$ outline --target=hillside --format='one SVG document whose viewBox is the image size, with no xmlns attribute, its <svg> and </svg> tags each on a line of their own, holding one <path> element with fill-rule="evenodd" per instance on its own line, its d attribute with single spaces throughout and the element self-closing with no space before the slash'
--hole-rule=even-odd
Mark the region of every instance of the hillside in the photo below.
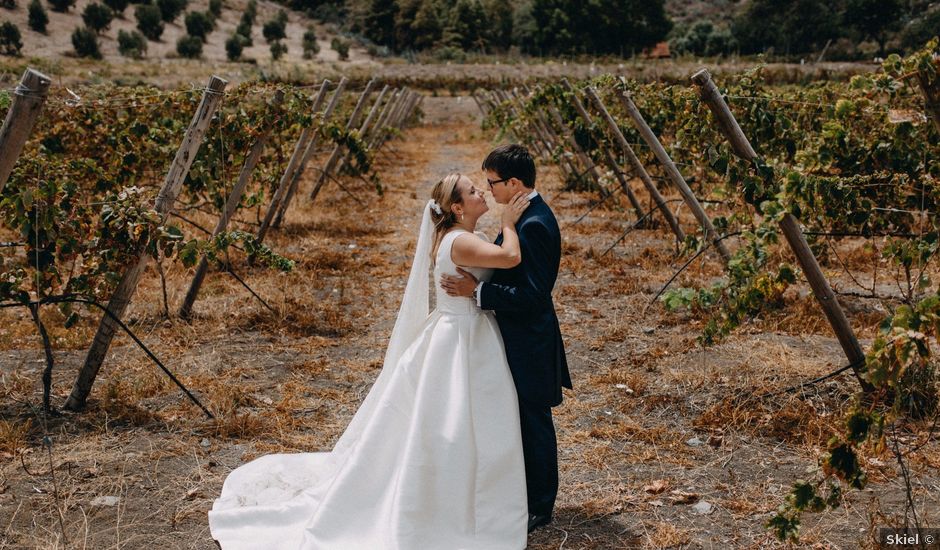
<svg viewBox="0 0 940 550">
<path fill-rule="evenodd" d="M 49 59 L 75 56 L 70 36 L 75 28 L 83 25 L 81 13 L 92 0 L 78 0 L 75 6 L 67 13 L 54 12 L 46 5 L 49 22 L 47 33 L 43 34 L 30 30 L 27 21 L 27 0 L 18 0 L 18 6 L 13 10 L 0 8 L 0 19 L 11 21 L 18 26 L 22 35 L 24 57 L 39 57 Z M 320 49 L 313 62 L 338 62 L 338 53 L 330 48 L 330 40 L 337 35 L 330 26 L 320 24 L 301 12 L 286 10 L 288 15 L 286 44 L 289 48 L 283 59 L 289 62 L 303 62 L 301 40 L 306 29 L 311 26 L 315 28 Z M 215 30 L 209 36 L 203 48 L 203 60 L 211 62 L 226 61 L 225 40 L 233 34 L 248 0 L 224 0 L 224 8 Z M 274 16 L 283 6 L 267 0 L 258 0 L 258 18 L 252 29 L 253 45 L 243 50 L 243 57 L 265 63 L 271 60 L 270 50 L 262 35 L 262 25 Z M 124 11 L 123 18 L 115 18 L 109 29 L 100 34 L 99 41 L 104 58 L 113 63 L 126 59 L 118 54 L 117 37 L 120 30 L 130 31 L 136 28 L 133 4 Z M 147 58 L 163 60 L 177 56 L 176 45 L 177 39 L 186 34 L 183 14 L 172 23 L 167 23 L 160 41 L 148 41 Z M 349 62 L 354 64 L 369 63 L 370 58 L 363 49 L 352 47 Z M 190 0 L 187 11 L 206 11 L 209 0 Z"/>
</svg>

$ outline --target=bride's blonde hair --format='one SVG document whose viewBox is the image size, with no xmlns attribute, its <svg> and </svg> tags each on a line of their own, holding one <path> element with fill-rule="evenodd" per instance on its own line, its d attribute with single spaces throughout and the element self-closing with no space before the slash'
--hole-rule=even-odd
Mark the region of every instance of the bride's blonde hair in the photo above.
<svg viewBox="0 0 940 550">
<path fill-rule="evenodd" d="M 440 214 L 432 208 L 431 213 L 431 218 L 435 225 L 435 236 L 431 254 L 432 266 L 435 262 L 437 252 L 444 234 L 459 222 L 456 215 L 452 209 L 452 205 L 462 203 L 462 197 L 457 184 L 462 176 L 458 173 L 451 173 L 446 176 L 436 183 L 431 192 L 431 196 L 440 209 Z"/>
</svg>

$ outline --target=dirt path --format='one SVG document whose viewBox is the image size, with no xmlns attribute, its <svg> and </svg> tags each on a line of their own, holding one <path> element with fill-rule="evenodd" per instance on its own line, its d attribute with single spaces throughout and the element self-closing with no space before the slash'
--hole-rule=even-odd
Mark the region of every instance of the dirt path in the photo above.
<svg viewBox="0 0 940 550">
<path fill-rule="evenodd" d="M 132 325 L 144 340 L 219 417 L 208 422 L 125 337 L 116 338 L 85 413 L 53 419 L 48 426 L 55 485 L 35 408 L 41 397 L 39 350 L 30 322 L 20 311 L 0 313 L 0 548 L 63 548 L 58 509 L 72 548 L 213 548 L 205 516 L 230 469 L 265 453 L 330 450 L 376 378 L 405 282 L 423 204 L 434 181 L 455 169 L 480 178 L 479 164 L 493 144 L 480 129 L 474 103 L 465 99 L 427 97 L 425 123 L 389 144 L 376 167 L 384 187 L 381 196 L 361 182 L 347 182 L 360 204 L 331 184 L 313 205 L 302 198 L 268 244 L 299 263 L 288 275 L 239 264 L 237 270 L 279 313 L 272 315 L 230 278 L 211 272 L 190 324 L 164 319 L 159 279 L 151 269 L 128 312 Z M 606 257 L 599 254 L 622 233 L 628 221 L 621 205 L 598 209 L 578 225 L 571 224 L 596 197 L 562 191 L 557 171 L 541 161 L 538 185 L 562 223 L 565 256 L 554 293 L 575 387 L 555 411 L 560 453 L 561 485 L 554 523 L 530 536 L 531 549 L 730 548 L 776 547 L 763 526 L 794 481 L 813 465 L 854 388 L 848 378 L 817 386 L 809 398 L 782 397 L 770 405 L 735 406 L 732 398 L 780 388 L 827 372 L 844 359 L 817 312 L 796 294 L 787 310 L 743 327 L 718 346 L 703 351 L 695 341 L 703 322 L 692 315 L 666 314 L 659 304 L 646 306 L 675 267 L 674 247 L 664 229 L 636 231 Z M 871 490 L 850 496 L 841 509 L 804 520 L 803 542 L 821 547 L 855 548 L 868 539 L 869 512 L 879 507 L 898 514 L 903 493 L 896 469 L 889 458 L 868 464 Z M 53 401 L 63 403 L 98 320 L 94 313 L 70 331 L 53 329 L 56 358 Z M 940 518 L 937 446 L 933 443 L 911 461 L 918 496 L 934 525 Z M 185 293 L 191 274 L 175 266 L 167 272 L 171 311 Z M 721 274 L 718 262 L 711 259 L 680 277 L 679 285 L 709 280 Z M 480 227 L 493 236 L 495 215 Z M 317 172 L 309 170 L 302 189 L 309 189 Z"/>
</svg>

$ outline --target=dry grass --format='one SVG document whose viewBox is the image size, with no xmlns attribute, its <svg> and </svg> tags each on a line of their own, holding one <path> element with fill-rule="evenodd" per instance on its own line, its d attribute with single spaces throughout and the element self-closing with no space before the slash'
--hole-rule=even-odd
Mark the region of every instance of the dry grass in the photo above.
<svg viewBox="0 0 940 550">
<path fill-rule="evenodd" d="M 312 206 L 302 199 L 267 243 L 298 262 L 294 273 L 280 274 L 235 263 L 237 272 L 276 310 L 272 313 L 225 273 L 210 272 L 190 323 L 164 318 L 156 271 L 149 270 L 127 314 L 135 331 L 217 417 L 210 421 L 124 336 L 117 336 L 84 413 L 51 418 L 48 425 L 59 497 L 56 501 L 37 415 L 42 358 L 34 328 L 22 311 L 0 311 L 0 519 L 3 545 L 20 548 L 65 548 L 57 521 L 61 509 L 70 548 L 212 548 L 205 516 L 230 469 L 266 453 L 330 450 L 377 376 L 408 268 L 419 209 L 435 179 L 456 168 L 472 174 L 491 145 L 468 117 L 472 104 L 437 98 L 426 105 L 434 123 L 408 131 L 377 165 L 387 190 L 381 198 L 363 189 L 361 207 L 330 184 Z M 829 372 L 845 360 L 805 287 L 797 285 L 782 311 L 742 326 L 719 345 L 703 350 L 696 341 L 702 320 L 688 314 L 669 314 L 648 301 L 680 263 L 667 227 L 635 231 L 607 255 L 600 255 L 621 234 L 631 218 L 616 208 L 599 208 L 577 225 L 570 225 L 594 199 L 589 194 L 561 192 L 556 168 L 540 166 L 540 189 L 562 222 L 565 254 L 555 296 L 575 388 L 554 411 L 559 441 L 561 488 L 552 525 L 531 535 L 529 549 L 780 547 L 762 525 L 791 485 L 816 463 L 820 445 L 839 428 L 839 418 L 855 386 L 846 375 L 798 395 L 752 398 Z M 805 518 L 803 544 L 855 549 L 866 537 L 870 505 L 898 511 L 901 488 L 890 456 L 871 455 L 872 492 L 852 493 L 841 510 Z M 57 365 L 53 381 L 53 403 L 64 401 L 98 319 L 93 312 L 70 332 L 61 330 L 50 311 Z M 938 442 L 929 439 L 928 425 L 910 426 L 907 445 L 925 444 L 910 459 L 929 521 L 937 523 Z M 721 263 L 709 256 L 692 267 L 680 283 L 699 283 L 721 275 Z M 173 264 L 167 271 L 171 307 L 182 299 L 192 273 Z M 868 326 L 876 312 L 850 299 L 853 322 Z M 853 265 L 864 265 L 872 252 L 845 250 Z M 715 507 L 707 516 L 694 513 L 691 503 L 705 500 Z M 120 497 L 116 507 L 91 503 L 100 496 Z M 657 493 L 645 489 L 659 479 L 665 486 Z M 483 229 L 495 234 L 494 220 L 486 219 Z M 684 209 L 682 223 L 695 225 Z M 302 182 L 309 189 L 314 170 Z"/>
</svg>

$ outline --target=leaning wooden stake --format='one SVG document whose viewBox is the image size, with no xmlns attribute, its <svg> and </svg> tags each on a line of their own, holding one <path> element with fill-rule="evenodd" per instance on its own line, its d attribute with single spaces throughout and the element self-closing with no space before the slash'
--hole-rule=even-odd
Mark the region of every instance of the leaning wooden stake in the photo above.
<svg viewBox="0 0 940 550">
<path fill-rule="evenodd" d="M 320 118 L 318 126 L 306 148 L 302 158 L 301 165 L 294 171 L 288 184 L 286 193 L 277 210 L 271 226 L 280 227 L 288 209 L 299 186 L 300 179 L 308 162 L 315 152 L 320 135 L 319 130 L 329 122 L 347 83 L 347 79 L 343 77 L 338 84 L 330 101 Z M 263 239 L 264 235 L 259 228 L 259 241 Z M 266 228 L 262 224 L 262 229 Z"/>
<path fill-rule="evenodd" d="M 14 91 L 12 103 L 7 113 L 0 132 L 0 191 L 2 191 L 25 144 L 35 124 L 46 98 L 51 79 L 38 71 L 31 69 L 27 69 L 22 76 L 20 83 Z"/>
<path fill-rule="evenodd" d="M 368 141 L 372 125 L 378 115 L 380 105 L 382 105 L 385 97 L 390 87 L 386 84 L 379 93 L 375 101 L 366 118 L 363 122 L 359 129 L 359 137 L 368 151 Z M 334 170 L 335 174 L 340 174 L 345 165 L 350 162 L 352 151 L 347 148 Z"/>
<path fill-rule="evenodd" d="M 585 93 L 606 122 L 610 131 L 626 156 L 634 170 L 641 180 L 659 210 L 680 242 L 685 241 L 685 234 L 672 212 L 668 207 L 665 199 L 656 187 L 645 168 L 638 158 L 613 118 L 609 113 L 600 98 L 592 87 L 586 87 Z"/>
<path fill-rule="evenodd" d="M 296 174 L 302 172 L 305 156 L 315 138 L 318 128 L 312 124 L 302 129 L 288 164 L 280 179 L 260 227 L 256 236 L 259 242 L 263 241 L 273 219 L 275 213 L 279 211 L 282 202 Z M 311 111 L 315 115 L 318 111 L 328 89 L 331 84 L 330 80 L 324 80 L 314 100 Z"/>
<path fill-rule="evenodd" d="M 332 151 L 330 156 L 322 169 L 317 182 L 309 197 L 310 201 L 314 201 L 328 178 L 338 160 L 343 149 L 342 145 L 336 144 Z M 347 122 L 345 129 L 346 132 L 351 131 L 354 127 L 359 115 L 363 109 L 372 90 L 377 82 L 373 79 L 368 82 Z"/>
<path fill-rule="evenodd" d="M 865 360 L 865 356 L 855 334 L 805 238 L 796 217 L 787 212 L 779 224 L 789 245 L 807 278 L 816 299 L 822 308 L 859 382 L 866 392 L 874 389 L 862 376 Z M 698 88 L 700 95 L 715 117 L 722 132 L 730 143 L 735 154 L 744 160 L 753 161 L 759 157 L 744 134 L 706 69 L 702 69 L 692 76 L 692 80 Z"/>
<path fill-rule="evenodd" d="M 640 219 L 645 215 L 642 206 L 630 187 L 628 182 L 623 172 L 618 163 L 607 148 L 603 143 L 599 143 L 598 145 L 602 152 L 609 169 L 613 172 L 619 183 L 623 192 L 627 197 L 634 209 L 638 219 Z M 593 125 L 593 120 L 581 101 L 578 96 L 577 92 L 567 79 L 563 79 L 562 83 L 565 88 L 571 95 L 573 104 L 576 110 L 588 125 Z"/>
<path fill-rule="evenodd" d="M 227 81 L 213 75 L 206 88 L 200 104 L 178 150 L 156 199 L 154 208 L 164 223 L 170 214 L 215 111 L 222 97 Z M 70 395 L 65 405 L 66 409 L 75 411 L 83 408 L 118 326 L 108 315 L 104 315 Z M 133 295 L 151 256 L 145 249 L 146 241 L 142 240 L 136 244 L 137 260 L 124 274 L 106 308 L 117 318 L 121 318 Z"/>
<path fill-rule="evenodd" d="M 936 127 L 940 131 L 940 79 L 935 79 L 931 87 L 926 76 L 918 71 L 917 77 L 922 94 L 924 96 L 926 108 Z M 3 185 L 0 185 L 1 190 Z"/>
<path fill-rule="evenodd" d="M 227 229 L 229 221 L 237 209 L 255 167 L 261 156 L 262 151 L 267 144 L 271 133 L 271 127 L 267 126 L 262 132 L 252 146 L 241 170 L 237 181 L 229 195 L 221 216 L 212 234 L 213 238 Z M 208 260 L 204 255 L 199 263 L 178 314 L 182 319 L 189 319 L 195 302 L 209 266 Z M 274 95 L 269 108 L 275 109 L 283 102 L 284 92 L 278 89 Z"/>
<path fill-rule="evenodd" d="M 655 134 L 648 125 L 631 98 L 629 91 L 623 90 L 620 96 L 624 106 L 639 131 L 642 138 L 652 150 L 670 179 L 679 191 L 685 202 L 703 228 L 707 238 L 718 251 L 726 264 L 731 260 L 731 254 L 722 241 L 705 211 Z"/>
</svg>

